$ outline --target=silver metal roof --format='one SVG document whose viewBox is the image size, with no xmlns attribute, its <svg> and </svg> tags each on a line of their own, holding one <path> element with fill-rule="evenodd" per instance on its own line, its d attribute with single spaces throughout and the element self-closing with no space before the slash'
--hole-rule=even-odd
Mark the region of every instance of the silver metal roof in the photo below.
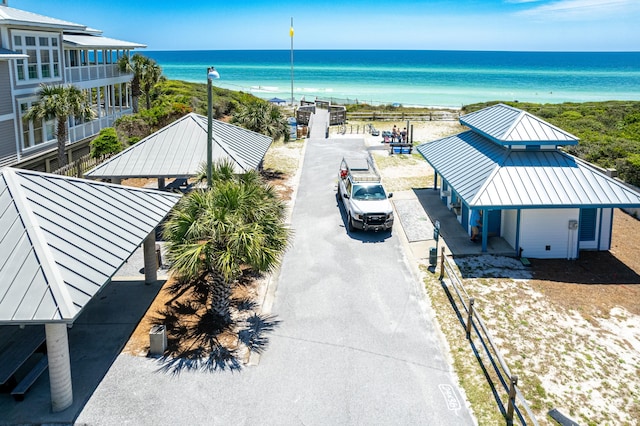
<svg viewBox="0 0 640 426">
<path fill-rule="evenodd" d="M 72 322 L 96 293 L 101 289 L 180 199 L 180 195 L 167 192 L 134 188 L 5 167 L 0 172 L 0 250 L 0 323 L 43 323 L 59 321 Z"/>
<path fill-rule="evenodd" d="M 417 149 L 429 163 L 453 188 L 470 207 L 499 209 L 522 208 L 602 207 L 640 207 L 640 194 L 600 172 L 588 163 L 557 150 L 513 150 L 500 146 L 472 130 L 418 146 Z"/>
<path fill-rule="evenodd" d="M 145 177 L 167 178 L 174 177 L 188 177 L 197 175 L 202 164 L 206 163 L 207 151 L 207 117 L 193 113 L 190 113 L 137 143 L 84 175 L 88 178 L 122 178 Z M 213 120 L 213 151 L 212 160 L 230 159 L 235 165 L 238 173 L 258 168 L 272 142 L 272 138 L 217 120 Z"/>
<path fill-rule="evenodd" d="M 460 122 L 477 132 L 498 143 L 506 145 L 574 145 L 578 143 L 579 138 L 554 126 L 527 112 L 502 104 L 497 104 L 478 111 L 462 116 Z"/>
<path fill-rule="evenodd" d="M 0 60 L 20 59 L 24 59 L 28 58 L 28 55 L 19 53 L 2 47 L 0 47 Z"/>
<path fill-rule="evenodd" d="M 92 35 L 63 34 L 63 41 L 65 45 L 73 47 L 92 48 L 98 49 L 119 48 L 129 49 L 140 48 L 144 48 L 147 46 L 142 44 L 118 40 L 101 36 Z"/>
<path fill-rule="evenodd" d="M 86 26 L 71 22 L 45 16 L 30 12 L 6 6 L 0 5 L 0 25 L 14 25 L 40 27 L 51 28 L 59 28 L 65 30 L 85 31 Z"/>
</svg>

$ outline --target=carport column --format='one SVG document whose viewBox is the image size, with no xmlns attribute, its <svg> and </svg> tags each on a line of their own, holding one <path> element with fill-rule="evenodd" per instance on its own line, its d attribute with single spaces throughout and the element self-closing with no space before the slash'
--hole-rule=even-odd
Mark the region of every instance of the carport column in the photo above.
<svg viewBox="0 0 640 426">
<path fill-rule="evenodd" d="M 121 184 L 121 178 L 111 178 L 111 183 L 116 184 Z"/>
<path fill-rule="evenodd" d="M 157 178 L 158 184 L 158 189 L 162 190 L 165 189 L 165 178 Z"/>
<path fill-rule="evenodd" d="M 143 245 L 144 257 L 145 284 L 149 284 L 154 283 L 157 279 L 157 258 L 155 248 L 156 244 L 155 233 L 154 229 L 147 237 L 144 241 Z"/>
<path fill-rule="evenodd" d="M 73 402 L 73 395 L 67 329 L 67 324 L 63 323 L 47 323 L 45 328 L 48 362 L 52 408 L 53 412 L 59 412 L 69 407 Z"/>
</svg>

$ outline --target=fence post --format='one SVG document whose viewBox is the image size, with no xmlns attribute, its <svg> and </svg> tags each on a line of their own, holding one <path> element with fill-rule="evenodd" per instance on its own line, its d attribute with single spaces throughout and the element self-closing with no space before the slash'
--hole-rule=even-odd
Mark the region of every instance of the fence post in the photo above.
<svg viewBox="0 0 640 426">
<path fill-rule="evenodd" d="M 83 177 L 82 172 L 82 168 L 81 159 L 77 159 L 76 162 L 75 167 L 76 165 L 76 177 L 81 178 Z"/>
<path fill-rule="evenodd" d="M 516 391 L 516 387 L 518 379 L 516 375 L 511 377 L 511 382 L 509 390 L 509 398 L 506 417 L 507 422 L 507 426 L 513 426 L 513 419 L 515 404 Z"/>
<path fill-rule="evenodd" d="M 474 298 L 470 298 L 468 315 L 466 327 L 466 338 L 470 340 L 470 334 L 472 326 L 473 314 L 473 309 L 475 301 Z"/>
<path fill-rule="evenodd" d="M 445 249 L 443 246 L 441 249 L 440 269 L 440 273 L 439 280 L 442 281 L 444 277 L 444 271 L 445 253 Z"/>
</svg>

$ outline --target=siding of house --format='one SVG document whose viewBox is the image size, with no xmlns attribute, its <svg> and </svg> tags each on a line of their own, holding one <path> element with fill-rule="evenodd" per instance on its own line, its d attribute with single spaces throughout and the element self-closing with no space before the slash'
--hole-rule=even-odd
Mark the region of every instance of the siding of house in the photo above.
<svg viewBox="0 0 640 426">
<path fill-rule="evenodd" d="M 502 210 L 502 222 L 501 226 L 502 232 L 502 236 L 505 240 L 510 245 L 518 250 L 517 244 L 517 210 Z"/>
<path fill-rule="evenodd" d="M 14 120 L 5 120 L 0 122 L 0 167 L 8 165 L 15 162 L 17 158 L 16 153 L 15 145 Z"/>
<path fill-rule="evenodd" d="M 0 116 L 13 113 L 12 106 L 12 99 L 10 91 L 9 61 L 0 61 Z"/>
<path fill-rule="evenodd" d="M 600 234 L 598 250 L 608 250 L 611 248 L 612 228 L 612 223 L 613 219 L 614 209 L 610 208 L 606 208 L 604 209 L 600 209 L 600 213 L 601 217 L 599 223 L 599 230 Z"/>
<path fill-rule="evenodd" d="M 522 255 L 531 258 L 573 258 L 577 257 L 578 237 L 578 230 L 569 230 L 569 220 L 578 221 L 580 212 L 576 207 L 566 209 L 525 209 L 521 210 L 520 233 L 520 246 L 523 250 Z"/>
</svg>

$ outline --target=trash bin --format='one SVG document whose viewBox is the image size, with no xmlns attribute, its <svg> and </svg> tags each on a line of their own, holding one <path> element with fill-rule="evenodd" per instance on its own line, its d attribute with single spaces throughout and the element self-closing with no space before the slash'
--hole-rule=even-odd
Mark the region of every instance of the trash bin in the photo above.
<svg viewBox="0 0 640 426">
<path fill-rule="evenodd" d="M 431 247 L 429 253 L 429 264 L 432 266 L 436 266 L 437 262 L 437 250 L 435 247 Z"/>
<path fill-rule="evenodd" d="M 163 355 L 165 351 L 167 346 L 167 342 L 166 329 L 164 325 L 156 325 L 151 328 L 149 335 L 150 343 L 149 355 Z"/>
</svg>

